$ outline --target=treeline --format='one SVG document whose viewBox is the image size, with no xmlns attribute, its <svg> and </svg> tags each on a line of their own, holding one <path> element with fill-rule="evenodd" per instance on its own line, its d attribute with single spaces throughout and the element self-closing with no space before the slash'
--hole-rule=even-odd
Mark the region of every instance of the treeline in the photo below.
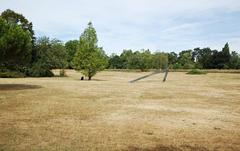
<svg viewBox="0 0 240 151">
<path fill-rule="evenodd" d="M 73 68 L 80 71 L 90 80 L 97 72 L 102 70 L 107 67 L 107 57 L 101 47 L 98 47 L 97 43 L 98 41 L 96 32 L 91 22 L 89 23 L 87 27 L 81 35 L 79 40 L 74 40 L 66 42 L 65 44 L 59 40 L 55 39 L 51 39 L 47 37 L 42 37 L 36 38 L 34 32 L 33 28 L 33 24 L 26 19 L 22 14 L 20 14 L 8 9 L 1 13 L 0 20 L 0 77 L 20 77 L 24 76 L 39 77 L 49 77 L 54 76 L 51 70 L 54 69 L 60 69 L 60 77 L 65 75 L 64 69 L 69 68 Z"/>
<path fill-rule="evenodd" d="M 6 10 L 1 14 L 0 19 L 0 65 L 1 77 L 18 77 L 19 75 L 28 76 L 38 77 L 47 76 L 54 76 L 50 69 L 57 68 L 63 68 L 65 63 L 66 53 L 64 44 L 60 41 L 56 39 L 51 40 L 47 37 L 35 38 L 32 23 L 27 20 L 23 15 L 16 13 L 11 10 Z"/>
<path fill-rule="evenodd" d="M 191 69 L 195 68 L 202 69 L 240 69 L 240 57 L 238 53 L 234 51 L 230 52 L 229 45 L 227 42 L 221 51 L 213 50 L 209 48 L 196 48 L 192 50 L 186 50 L 182 51 L 178 54 L 174 52 L 167 53 L 159 52 L 151 53 L 151 51 L 147 50 L 134 51 L 130 50 L 124 50 L 120 55 L 112 54 L 109 58 L 109 63 L 108 68 L 113 69 L 139 69 L 143 71 L 149 69 L 169 68 L 172 69 Z"/>
<path fill-rule="evenodd" d="M 132 50 L 123 50 L 123 52 L 119 55 L 113 54 L 109 57 L 108 62 L 109 63 L 108 66 L 109 69 L 140 69 L 141 71 L 145 71 L 149 69 L 163 69 L 168 67 L 168 54 L 163 52 L 157 52 L 152 54 L 150 50 L 145 50 L 137 51 L 133 52 Z"/>
<path fill-rule="evenodd" d="M 19 75 L 36 77 L 53 76 L 52 69 L 60 68 L 60 75 L 64 76 L 64 69 L 73 69 L 81 71 L 89 80 L 99 71 L 106 69 L 104 68 L 115 69 L 140 69 L 141 71 L 145 71 L 149 69 L 163 69 L 167 68 L 178 69 L 189 69 L 193 68 L 206 69 L 240 69 L 240 57 L 238 53 L 234 51 L 230 52 L 228 42 L 221 51 L 213 50 L 209 48 L 196 48 L 192 50 L 186 50 L 182 51 L 178 54 L 174 52 L 169 53 L 163 52 L 158 52 L 152 53 L 149 49 L 137 51 L 129 50 L 125 50 L 119 55 L 113 54 L 109 56 L 106 55 L 102 47 L 98 47 L 97 43 L 98 41 L 96 31 L 91 22 L 80 36 L 79 40 L 71 40 L 64 43 L 60 40 L 43 37 L 36 38 L 33 29 L 33 24 L 22 15 L 8 9 L 1 14 L 0 19 L 0 77 L 18 77 Z"/>
</svg>

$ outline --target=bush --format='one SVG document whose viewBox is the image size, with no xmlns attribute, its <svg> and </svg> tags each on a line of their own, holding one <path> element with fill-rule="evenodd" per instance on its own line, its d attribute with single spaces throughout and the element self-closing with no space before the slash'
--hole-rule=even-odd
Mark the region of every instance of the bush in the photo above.
<svg viewBox="0 0 240 151">
<path fill-rule="evenodd" d="M 29 75 L 27 76 L 34 77 L 53 77 L 54 75 L 50 70 L 46 69 L 39 69 L 31 68 L 29 71 Z"/>
<path fill-rule="evenodd" d="M 35 65 L 31 68 L 26 69 L 25 73 L 26 73 L 27 76 L 34 77 L 53 77 L 54 75 L 50 69 L 47 69 L 42 67 L 38 65 Z"/>
<path fill-rule="evenodd" d="M 198 69 L 193 69 L 190 71 L 186 73 L 189 74 L 198 75 L 201 74 L 205 74 L 207 73 Z"/>
<path fill-rule="evenodd" d="M 0 71 L 0 78 L 24 78 L 26 75 L 23 73 L 15 71 L 3 71 L 5 72 Z"/>
</svg>

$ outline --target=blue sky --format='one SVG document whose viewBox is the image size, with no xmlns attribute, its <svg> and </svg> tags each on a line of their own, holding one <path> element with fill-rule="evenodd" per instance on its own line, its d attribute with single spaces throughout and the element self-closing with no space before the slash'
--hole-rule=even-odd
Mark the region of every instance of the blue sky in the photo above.
<svg viewBox="0 0 240 151">
<path fill-rule="evenodd" d="M 121 53 L 123 49 L 131 49 L 136 50 L 149 48 L 152 51 L 164 51 L 168 52 L 173 51 L 178 52 L 182 50 L 198 47 L 209 47 L 220 50 L 226 42 L 229 42 L 232 51 L 236 51 L 240 53 L 240 1 L 238 0 L 159 0 L 0 0 L 0 13 L 8 8 L 20 13 L 27 17 L 33 23 L 35 32 L 37 36 L 48 36 L 52 38 L 57 38 L 63 41 L 78 39 L 89 21 L 92 21 L 97 31 L 100 47 L 101 45 L 108 54 L 115 53 Z"/>
</svg>

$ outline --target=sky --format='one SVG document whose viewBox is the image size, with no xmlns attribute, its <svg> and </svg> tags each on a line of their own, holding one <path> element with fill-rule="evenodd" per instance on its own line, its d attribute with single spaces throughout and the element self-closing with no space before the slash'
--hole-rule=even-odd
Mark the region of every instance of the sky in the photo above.
<svg viewBox="0 0 240 151">
<path fill-rule="evenodd" d="M 123 49 L 130 49 L 134 50 L 149 49 L 154 52 L 157 51 L 171 52 L 172 51 L 177 52 L 198 47 L 209 47 L 213 49 L 221 50 L 225 43 L 229 41 L 230 50 L 240 52 L 240 0 L 0 0 L 0 13 L 7 9 L 11 9 L 24 15 L 29 21 L 33 22 L 34 29 L 36 36 L 47 36 L 51 38 L 56 38 L 65 42 L 69 40 L 79 39 L 81 34 L 87 26 L 88 22 L 91 21 L 97 32 L 98 40 L 98 45 L 104 48 L 105 52 L 109 54 L 113 53 L 120 54 Z"/>
</svg>

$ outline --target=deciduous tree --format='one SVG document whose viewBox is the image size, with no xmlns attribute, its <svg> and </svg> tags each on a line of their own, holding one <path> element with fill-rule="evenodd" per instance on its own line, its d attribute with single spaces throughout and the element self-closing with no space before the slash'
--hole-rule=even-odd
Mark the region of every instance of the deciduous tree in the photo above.
<svg viewBox="0 0 240 151">
<path fill-rule="evenodd" d="M 103 70 L 106 66 L 107 65 L 107 61 L 106 56 L 102 48 L 98 47 L 97 43 L 98 41 L 96 31 L 93 26 L 91 22 L 90 23 L 89 21 L 88 26 L 81 35 L 80 38 L 78 49 L 76 53 L 73 61 L 74 65 L 74 68 L 81 71 L 83 75 L 87 76 L 89 80 L 99 71 Z"/>
<path fill-rule="evenodd" d="M 20 25 L 8 23 L 6 20 L 0 17 L 0 65 L 10 69 L 14 69 L 28 65 L 31 59 L 31 50 L 32 46 L 31 41 L 31 35 L 27 32 L 22 29 Z"/>
</svg>

